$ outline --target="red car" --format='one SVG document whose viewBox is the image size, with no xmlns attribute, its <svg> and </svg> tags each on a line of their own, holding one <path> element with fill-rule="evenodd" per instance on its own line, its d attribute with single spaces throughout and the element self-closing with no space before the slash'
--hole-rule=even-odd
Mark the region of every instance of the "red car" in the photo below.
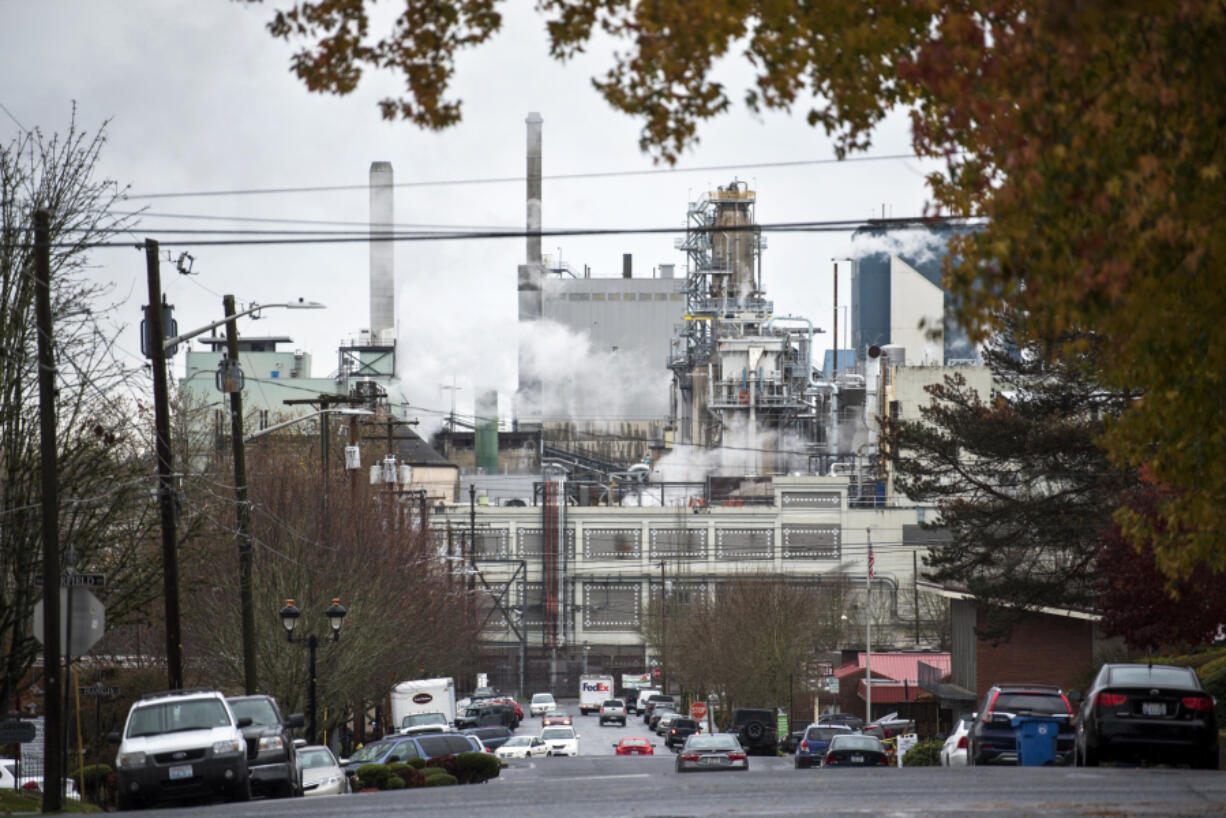
<svg viewBox="0 0 1226 818">
<path fill-rule="evenodd" d="M 654 745 L 646 738 L 636 737 L 622 738 L 619 742 L 613 745 L 617 755 L 654 755 Z"/>
<path fill-rule="evenodd" d="M 544 714 L 542 726 L 572 726 L 573 720 L 571 715 L 563 712 L 554 711 Z"/>
</svg>

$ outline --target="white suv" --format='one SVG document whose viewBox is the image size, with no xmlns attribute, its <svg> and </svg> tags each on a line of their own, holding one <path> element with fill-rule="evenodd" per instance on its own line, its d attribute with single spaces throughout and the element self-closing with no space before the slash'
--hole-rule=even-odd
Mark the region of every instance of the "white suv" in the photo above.
<svg viewBox="0 0 1226 818">
<path fill-rule="evenodd" d="M 533 695 L 530 705 L 530 716 L 541 716 L 557 708 L 555 700 L 551 693 L 537 693 Z"/>
<path fill-rule="evenodd" d="M 140 699 L 131 706 L 122 734 L 113 732 L 108 738 L 119 745 L 116 761 L 119 809 L 124 810 L 159 801 L 218 796 L 237 801 L 249 801 L 251 794 L 247 763 L 248 747 L 241 729 L 251 723 L 251 718 L 236 719 L 222 693 L 210 690 L 187 690 L 153 695 Z"/>
</svg>

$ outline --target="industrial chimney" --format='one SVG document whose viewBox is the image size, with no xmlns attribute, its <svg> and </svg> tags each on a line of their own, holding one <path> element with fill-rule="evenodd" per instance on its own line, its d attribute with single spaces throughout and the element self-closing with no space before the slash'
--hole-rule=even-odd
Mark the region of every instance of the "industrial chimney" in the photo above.
<svg viewBox="0 0 1226 818">
<path fill-rule="evenodd" d="M 394 228 L 393 169 L 390 162 L 374 161 L 370 167 L 370 300 L 370 330 L 372 342 L 377 345 L 393 345 L 395 336 L 395 298 L 394 243 L 391 238 Z"/>
<path fill-rule="evenodd" d="M 542 119 L 539 113 L 531 111 L 526 118 L 527 132 L 526 169 L 526 262 L 518 267 L 518 317 L 520 324 L 519 385 L 516 400 L 516 418 L 540 417 L 540 381 L 536 373 L 527 370 L 523 347 L 526 325 L 539 320 L 542 314 L 541 286 L 544 273 L 541 252 L 542 198 L 541 180 L 542 168 Z"/>
</svg>

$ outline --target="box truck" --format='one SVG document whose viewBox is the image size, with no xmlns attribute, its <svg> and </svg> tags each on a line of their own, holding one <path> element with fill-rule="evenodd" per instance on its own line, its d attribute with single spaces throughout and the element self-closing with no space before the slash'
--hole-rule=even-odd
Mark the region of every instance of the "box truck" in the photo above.
<svg viewBox="0 0 1226 818">
<path fill-rule="evenodd" d="M 599 712 L 604 701 L 614 697 L 614 678 L 610 675 L 592 675 L 580 675 L 579 694 L 579 705 L 580 713 L 585 715 L 591 712 Z"/>
<path fill-rule="evenodd" d="M 439 720 L 422 718 L 425 714 L 441 714 L 446 725 L 452 725 L 456 717 L 455 683 L 452 677 L 404 681 L 393 686 L 390 696 L 392 720 L 397 731 L 435 729 L 426 726 L 438 724 Z"/>
</svg>

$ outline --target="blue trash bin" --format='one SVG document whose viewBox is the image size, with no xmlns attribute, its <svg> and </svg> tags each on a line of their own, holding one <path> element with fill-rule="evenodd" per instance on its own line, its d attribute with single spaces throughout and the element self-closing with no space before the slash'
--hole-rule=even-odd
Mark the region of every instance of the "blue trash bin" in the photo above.
<svg viewBox="0 0 1226 818">
<path fill-rule="evenodd" d="M 1016 716 L 1011 719 L 1016 744 L 1017 766 L 1041 766 L 1052 763 L 1057 755 L 1057 741 L 1061 719 L 1037 716 Z"/>
</svg>

